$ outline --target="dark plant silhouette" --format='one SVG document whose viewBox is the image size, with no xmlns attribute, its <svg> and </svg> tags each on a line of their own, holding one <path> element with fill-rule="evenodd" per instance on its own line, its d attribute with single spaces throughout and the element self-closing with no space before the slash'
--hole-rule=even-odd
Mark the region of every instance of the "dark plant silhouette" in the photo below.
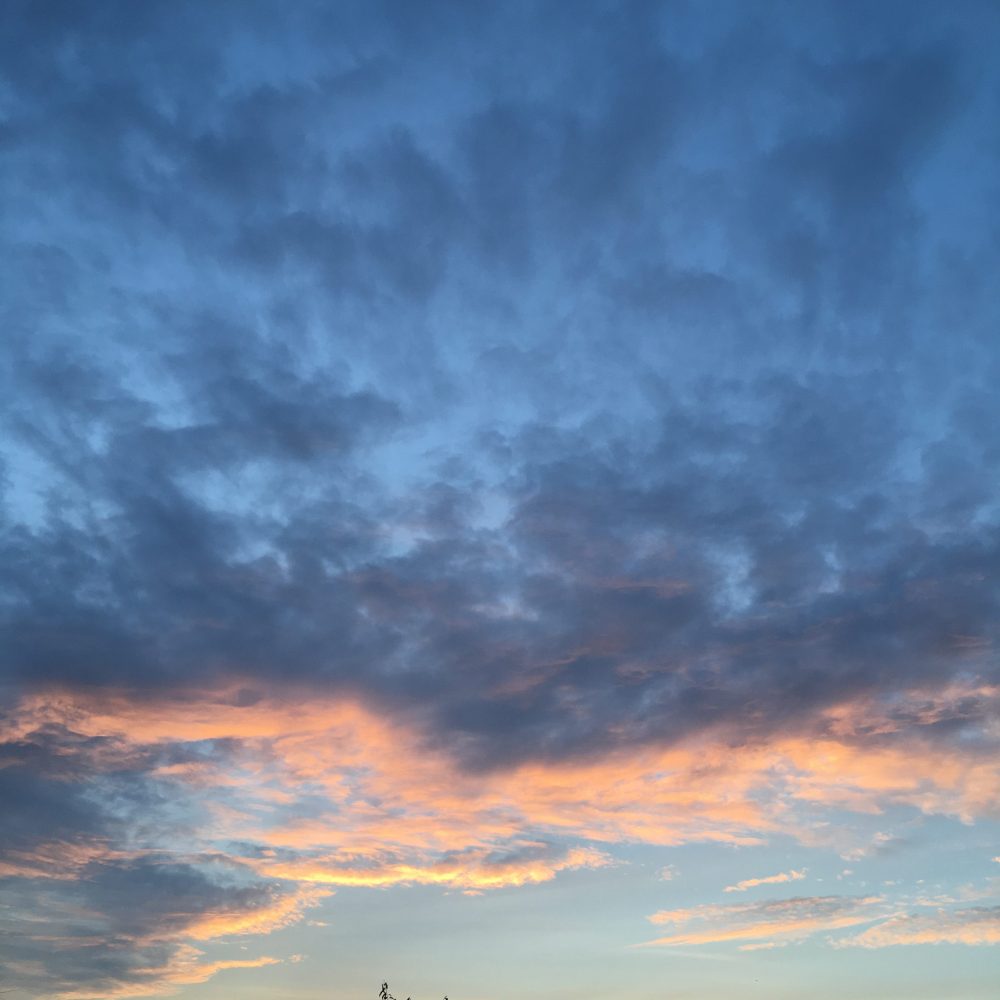
<svg viewBox="0 0 1000 1000">
<path fill-rule="evenodd" d="M 398 1000 L 389 991 L 387 982 L 383 982 L 381 985 L 378 996 L 379 1000 Z M 446 995 L 442 1000 L 450 1000 Z M 411 1000 L 411 998 L 407 996 L 406 1000 Z"/>
</svg>

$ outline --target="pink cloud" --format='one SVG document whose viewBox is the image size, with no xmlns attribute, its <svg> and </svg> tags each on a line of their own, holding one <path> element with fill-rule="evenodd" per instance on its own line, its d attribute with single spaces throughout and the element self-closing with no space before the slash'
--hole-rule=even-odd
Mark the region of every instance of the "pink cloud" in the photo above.
<svg viewBox="0 0 1000 1000">
<path fill-rule="evenodd" d="M 804 879 L 807 872 L 803 869 L 779 873 L 774 875 L 743 880 L 733 885 L 725 887 L 724 892 L 728 893 L 737 892 L 743 892 L 756 886 L 790 882 Z"/>
</svg>

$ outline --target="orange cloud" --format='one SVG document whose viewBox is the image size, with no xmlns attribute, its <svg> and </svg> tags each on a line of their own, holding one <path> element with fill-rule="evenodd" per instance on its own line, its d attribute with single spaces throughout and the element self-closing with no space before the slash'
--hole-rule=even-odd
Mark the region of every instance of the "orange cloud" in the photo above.
<svg viewBox="0 0 1000 1000">
<path fill-rule="evenodd" d="M 899 913 L 858 935 L 835 942 L 836 947 L 858 947 L 873 949 L 905 945 L 909 946 L 948 943 L 974 946 L 1000 944 L 1000 906 L 949 910 L 940 909 L 931 914 L 919 914 Z"/>
<path fill-rule="evenodd" d="M 383 887 L 404 884 L 434 884 L 476 890 L 550 881 L 559 871 L 583 868 L 599 868 L 610 864 L 611 860 L 605 853 L 589 848 L 573 848 L 558 858 L 491 862 L 479 851 L 461 861 L 429 861 L 423 864 L 388 863 L 366 868 L 351 868 L 336 864 L 334 859 L 308 859 L 282 863 L 261 862 L 256 866 L 261 873 L 273 877 L 297 881 L 344 886 Z"/>
<path fill-rule="evenodd" d="M 125 1000 L 125 998 L 158 996 L 175 994 L 181 987 L 205 982 L 220 972 L 233 969 L 252 969 L 278 964 L 281 960 L 266 956 L 242 960 L 201 961 L 202 951 L 192 947 L 185 947 L 177 950 L 168 963 L 161 966 L 136 970 L 134 975 L 141 978 L 138 982 L 119 983 L 102 988 L 98 991 L 76 990 L 61 992 L 56 995 L 59 1000 Z"/>
<path fill-rule="evenodd" d="M 728 893 L 737 892 L 743 892 L 751 888 L 762 885 L 783 883 L 805 879 L 806 871 L 802 870 L 793 870 L 769 876 L 743 880 L 733 885 L 725 887 L 724 892 Z"/>
<path fill-rule="evenodd" d="M 880 915 L 871 908 L 882 902 L 880 897 L 829 897 L 804 897 L 728 906 L 710 905 L 655 913 L 648 919 L 655 924 L 673 924 L 679 929 L 675 932 L 644 943 L 643 947 L 673 947 L 735 942 L 760 941 L 771 943 L 805 938 L 819 931 L 842 929 L 875 920 Z"/>
<path fill-rule="evenodd" d="M 947 943 L 973 946 L 1000 944 L 1000 906 L 981 906 L 958 909 L 937 908 L 931 913 L 890 912 L 883 897 L 831 897 L 803 897 L 736 905 L 705 905 L 684 909 L 658 911 L 649 917 L 651 923 L 674 925 L 675 932 L 644 943 L 641 947 L 672 947 L 743 942 L 739 950 L 757 950 L 776 947 L 823 932 L 839 931 L 862 924 L 872 925 L 853 936 L 831 939 L 829 943 L 836 948 L 856 947 L 874 949 L 897 946 Z"/>
<path fill-rule="evenodd" d="M 544 881 L 567 869 L 608 865 L 607 845 L 625 843 L 672 845 L 698 841 L 752 846 L 779 832 L 813 843 L 824 835 L 824 809 L 875 813 L 896 805 L 969 819 L 996 812 L 1000 801 L 1000 760 L 970 743 L 941 744 L 921 737 L 921 729 L 951 712 L 962 691 L 918 692 L 886 711 L 869 702 L 838 706 L 815 719 L 815 733 L 747 741 L 717 727 L 669 746 L 627 747 L 593 759 L 527 762 L 489 773 L 467 774 L 445 747 L 429 744 L 416 718 L 388 718 L 356 701 L 318 697 L 311 691 L 257 692 L 246 698 L 234 687 L 154 699 L 119 693 L 48 692 L 27 698 L 0 722 L 0 743 L 31 739 L 33 732 L 66 730 L 92 739 L 66 742 L 65 755 L 86 755 L 86 773 L 133 769 L 149 759 L 147 780 L 165 784 L 166 799 L 191 811 L 184 844 L 173 843 L 170 827 L 146 821 L 139 851 L 215 855 L 234 842 L 253 846 L 237 860 L 260 876 L 300 884 L 296 893 L 262 904 L 255 912 L 203 914 L 177 934 L 175 942 L 192 943 L 237 934 L 264 934 L 296 921 L 332 887 L 434 884 L 471 893 Z M 795 909 L 740 916 L 736 910 L 691 914 L 689 924 L 652 943 L 665 946 L 729 940 L 746 944 L 797 939 L 821 929 L 840 929 L 874 919 L 865 900 L 843 911 Z M 90 861 L 109 857 L 110 844 L 82 843 L 5 854 L 1 871 L 23 877 L 73 880 Z M 804 872 L 793 870 L 727 886 L 729 892 L 801 879 Z M 977 688 L 968 696 L 982 701 L 997 698 L 994 688 Z M 904 732 L 896 722 L 901 703 L 913 722 Z"/>
<path fill-rule="evenodd" d="M 64 692 L 27 699 L 0 729 L 0 739 L 17 739 L 44 725 L 60 724 L 86 736 L 105 737 L 105 753 L 126 756 L 145 744 L 235 740 L 240 749 L 207 759 L 159 767 L 151 773 L 202 804 L 211 817 L 203 831 L 207 839 L 251 840 L 278 849 L 336 852 L 338 856 L 432 855 L 492 846 L 528 836 L 562 837 L 599 844 L 630 842 L 671 845 L 700 840 L 754 845 L 778 830 L 808 839 L 816 822 L 815 808 L 833 808 L 876 814 L 891 805 L 908 805 L 927 813 L 951 814 L 966 820 L 997 811 L 1000 800 L 1000 761 L 964 746 L 931 744 L 912 735 L 859 742 L 854 733 L 859 725 L 872 726 L 873 706 L 860 703 L 854 725 L 848 725 L 848 706 L 838 706 L 819 727 L 845 733 L 814 738 L 777 737 L 731 750 L 724 731 L 710 731 L 671 747 L 630 748 L 590 761 L 532 762 L 485 775 L 467 776 L 444 750 L 429 748 L 418 726 L 384 718 L 355 702 L 319 699 L 309 692 L 263 697 L 243 705 L 233 689 L 152 702 L 121 694 L 85 697 Z M 325 813 L 294 808 L 302 795 L 329 805 Z M 938 718 L 920 693 L 921 718 Z M 943 697 L 946 706 L 959 696 L 950 690 Z M 992 687 L 975 695 L 993 697 Z"/>
<path fill-rule="evenodd" d="M 270 904 L 246 911 L 225 911 L 201 915 L 180 933 L 184 938 L 199 941 L 232 936 L 266 934 L 288 926 L 300 920 L 305 909 L 316 906 L 324 898 L 331 895 L 331 891 L 313 887 L 301 887 L 297 892 L 277 900 Z"/>
</svg>

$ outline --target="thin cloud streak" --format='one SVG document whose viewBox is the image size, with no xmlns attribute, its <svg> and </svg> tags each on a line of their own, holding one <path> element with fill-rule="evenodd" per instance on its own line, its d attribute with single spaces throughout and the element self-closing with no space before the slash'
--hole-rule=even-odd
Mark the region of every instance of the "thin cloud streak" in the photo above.
<svg viewBox="0 0 1000 1000">
<path fill-rule="evenodd" d="M 134 974 L 143 978 L 146 982 L 116 985 L 102 988 L 100 992 L 92 992 L 86 989 L 64 991 L 56 994 L 58 1000 L 116 1000 L 120 998 L 156 996 L 175 993 L 182 987 L 206 982 L 220 972 L 235 969 L 257 969 L 279 964 L 281 960 L 266 956 L 250 959 L 202 961 L 202 952 L 195 948 L 186 947 L 179 950 L 168 965 L 139 969 Z"/>
<path fill-rule="evenodd" d="M 897 914 L 857 935 L 836 942 L 837 947 L 875 949 L 903 946 L 954 944 L 979 946 L 1000 944 L 1000 906 L 948 910 L 940 909 L 932 913 L 903 913 Z"/>
<path fill-rule="evenodd" d="M 723 891 L 727 893 L 736 892 L 742 892 L 761 885 L 777 884 L 805 879 L 806 875 L 805 870 L 792 870 L 773 875 L 742 880 L 734 885 L 725 887 Z"/>
<path fill-rule="evenodd" d="M 763 940 L 767 943 L 804 939 L 820 931 L 835 931 L 876 920 L 879 915 L 875 908 L 883 902 L 882 897 L 828 897 L 805 897 L 726 906 L 704 905 L 689 909 L 657 912 L 648 918 L 654 924 L 671 924 L 679 929 L 675 932 L 644 943 L 641 947 L 677 947 Z"/>
</svg>

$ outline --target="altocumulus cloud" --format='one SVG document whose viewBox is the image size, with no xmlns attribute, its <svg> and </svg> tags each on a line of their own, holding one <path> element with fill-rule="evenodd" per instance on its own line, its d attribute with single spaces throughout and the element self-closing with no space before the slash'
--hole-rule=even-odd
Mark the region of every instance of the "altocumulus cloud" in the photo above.
<svg viewBox="0 0 1000 1000">
<path fill-rule="evenodd" d="M 709 19 L 687 4 L 566 5 L 113 3 L 7 3 L 2 19 L 4 233 L 0 579 L 0 873 L 8 975 L 35 995 L 142 997 L 283 956 L 217 957 L 206 945 L 268 933 L 302 918 L 340 885 L 438 884 L 470 894 L 615 864 L 615 844 L 760 843 L 780 833 L 815 845 L 837 815 L 897 808 L 972 822 L 996 818 L 1000 534 L 994 476 L 1000 460 L 996 272 L 997 65 L 985 40 L 999 28 L 991 6 L 881 5 L 873 11 L 835 3 L 781 14 L 733 4 Z M 866 896 L 816 897 L 674 912 L 665 945 L 734 940 L 755 946 L 863 925 L 845 944 L 997 940 L 992 908 L 911 914 Z M 798 869 L 734 888 L 799 878 Z"/>
</svg>

